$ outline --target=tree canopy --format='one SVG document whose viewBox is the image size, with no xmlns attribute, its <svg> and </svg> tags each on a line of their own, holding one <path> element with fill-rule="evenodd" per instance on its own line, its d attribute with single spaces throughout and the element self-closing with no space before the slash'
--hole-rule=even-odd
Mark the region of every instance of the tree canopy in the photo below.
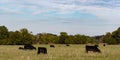
<svg viewBox="0 0 120 60">
<path fill-rule="evenodd" d="M 17 45 L 32 44 L 47 44 L 51 43 L 58 44 L 80 44 L 95 43 L 102 43 L 115 44 L 119 44 L 120 42 L 120 28 L 119 28 L 111 33 L 109 32 L 106 33 L 106 35 L 96 36 L 92 37 L 84 35 L 79 34 L 73 35 L 68 35 L 68 33 L 66 32 L 60 32 L 60 35 L 58 35 L 50 33 L 39 33 L 35 35 L 30 32 L 27 28 L 23 28 L 18 31 L 17 30 L 15 31 L 10 31 L 6 28 L 8 27 L 2 26 L 0 26 L 0 44 L 3 45 Z"/>
</svg>

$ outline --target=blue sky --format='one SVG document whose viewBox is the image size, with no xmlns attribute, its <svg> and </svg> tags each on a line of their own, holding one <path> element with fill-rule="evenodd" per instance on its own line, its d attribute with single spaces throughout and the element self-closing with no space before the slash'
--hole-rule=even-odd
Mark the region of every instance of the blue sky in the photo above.
<svg viewBox="0 0 120 60">
<path fill-rule="evenodd" d="M 39 33 L 45 32 L 50 33 L 58 34 L 63 31 L 68 33 L 69 34 L 83 34 L 92 36 L 97 35 L 105 34 L 107 32 L 111 32 L 117 29 L 120 25 L 120 0 L 18 0 L 1 0 L 0 3 L 0 25 L 5 25 L 11 31 L 19 30 L 22 28 L 26 28 L 34 33 L 34 34 Z"/>
</svg>

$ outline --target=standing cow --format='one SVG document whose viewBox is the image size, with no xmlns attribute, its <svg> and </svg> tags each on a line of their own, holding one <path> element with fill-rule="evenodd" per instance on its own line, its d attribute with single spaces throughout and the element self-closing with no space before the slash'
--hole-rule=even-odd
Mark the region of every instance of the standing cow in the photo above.
<svg viewBox="0 0 120 60">
<path fill-rule="evenodd" d="M 47 54 L 47 49 L 44 47 L 38 47 L 38 51 L 37 54 L 44 53 L 42 54 Z"/>
<path fill-rule="evenodd" d="M 106 46 L 106 44 L 103 44 L 103 46 Z"/>
<path fill-rule="evenodd" d="M 66 44 L 66 46 L 71 46 L 68 44 Z"/>
<path fill-rule="evenodd" d="M 98 45 L 90 46 L 91 45 L 86 45 L 85 47 L 87 54 L 89 50 L 90 51 L 97 52 L 101 53 L 100 48 L 99 50 Z"/>
<path fill-rule="evenodd" d="M 54 45 L 50 45 L 50 47 L 54 47 L 55 49 L 55 46 Z"/>
</svg>

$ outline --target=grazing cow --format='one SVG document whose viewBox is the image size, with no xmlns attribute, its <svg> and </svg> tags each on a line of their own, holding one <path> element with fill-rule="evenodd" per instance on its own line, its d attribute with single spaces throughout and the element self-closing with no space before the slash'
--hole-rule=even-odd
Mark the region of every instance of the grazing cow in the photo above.
<svg viewBox="0 0 120 60">
<path fill-rule="evenodd" d="M 54 45 L 50 45 L 50 47 L 54 47 L 55 49 L 55 46 Z"/>
<path fill-rule="evenodd" d="M 103 44 L 103 46 L 106 46 L 106 44 Z"/>
<path fill-rule="evenodd" d="M 38 47 L 38 51 L 37 54 L 44 53 L 42 54 L 47 54 L 47 49 L 44 47 Z"/>
<path fill-rule="evenodd" d="M 32 49 L 36 50 L 36 47 L 33 46 L 29 44 L 25 45 L 24 44 L 24 49 L 27 50 L 34 50 Z"/>
<path fill-rule="evenodd" d="M 24 50 L 24 48 L 23 47 L 19 47 L 20 50 Z"/>
<path fill-rule="evenodd" d="M 100 49 L 98 49 L 98 45 L 91 46 L 87 45 L 86 46 L 86 51 L 88 54 L 88 51 L 98 52 L 101 53 Z"/>
<path fill-rule="evenodd" d="M 66 44 L 66 46 L 71 46 L 68 44 Z"/>
</svg>

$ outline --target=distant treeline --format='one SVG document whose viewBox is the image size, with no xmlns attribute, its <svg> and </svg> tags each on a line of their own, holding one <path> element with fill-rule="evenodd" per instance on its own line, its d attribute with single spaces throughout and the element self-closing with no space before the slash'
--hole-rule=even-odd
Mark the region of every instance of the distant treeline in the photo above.
<svg viewBox="0 0 120 60">
<path fill-rule="evenodd" d="M 79 44 L 94 43 L 102 43 L 115 44 L 119 44 L 120 42 L 120 28 L 119 28 L 115 31 L 111 33 L 109 32 L 105 34 L 107 35 L 96 36 L 92 37 L 79 34 L 73 35 L 68 35 L 67 32 L 60 32 L 60 35 L 53 34 L 49 33 L 39 33 L 35 35 L 32 34 L 32 32 L 30 32 L 25 28 L 23 28 L 18 31 L 10 31 L 6 28 L 8 27 L 2 26 L 0 26 L 0 45 L 17 45 L 32 44 L 52 44 L 50 43 L 57 44 Z"/>
</svg>

